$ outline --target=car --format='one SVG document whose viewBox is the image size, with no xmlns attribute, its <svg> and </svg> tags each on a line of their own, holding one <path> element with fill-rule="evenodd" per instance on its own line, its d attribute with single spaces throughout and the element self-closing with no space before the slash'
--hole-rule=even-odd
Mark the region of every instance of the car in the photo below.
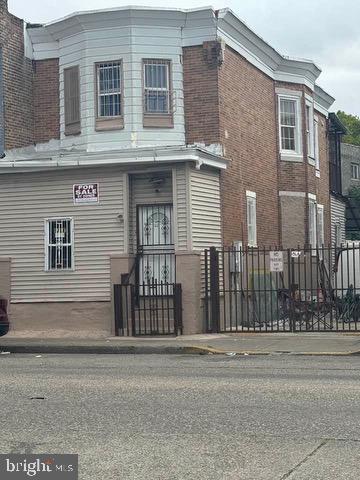
<svg viewBox="0 0 360 480">
<path fill-rule="evenodd" d="M 0 337 L 6 335 L 10 329 L 10 325 L 7 312 L 7 307 L 8 303 L 6 299 L 0 297 Z"/>
</svg>

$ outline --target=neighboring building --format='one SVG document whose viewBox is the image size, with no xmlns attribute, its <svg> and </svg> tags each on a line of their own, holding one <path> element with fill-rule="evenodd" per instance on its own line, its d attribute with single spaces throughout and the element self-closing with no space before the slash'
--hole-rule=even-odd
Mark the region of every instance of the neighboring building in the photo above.
<svg viewBox="0 0 360 480">
<path fill-rule="evenodd" d="M 342 160 L 342 146 L 341 142 L 342 136 L 346 134 L 346 129 L 335 113 L 330 113 L 328 122 L 329 144 L 330 179 L 331 218 L 331 245 L 334 246 L 339 247 L 345 242 L 346 236 L 345 230 L 346 214 L 346 208 L 347 200 L 343 193 L 342 176 L 342 172 L 344 168 L 344 163 Z"/>
<path fill-rule="evenodd" d="M 284 57 L 253 32 L 228 9 L 214 11 L 210 8 L 175 10 L 133 7 L 77 13 L 45 25 L 27 25 L 7 12 L 6 0 L 0 0 L 0 12 L 5 124 L 5 158 L 0 161 L 0 218 L 2 233 L 0 240 L 1 255 L 11 257 L 11 297 L 13 317 L 18 328 L 31 328 L 30 317 L 49 329 L 53 325 L 66 330 L 74 326 L 105 333 L 112 329 L 111 286 L 114 262 L 129 258 L 128 270 L 132 271 L 132 256 L 139 252 L 166 252 L 165 257 L 150 265 L 138 262 L 138 280 L 151 274 L 159 281 L 174 281 L 174 252 L 184 254 L 238 241 L 251 246 L 315 244 L 330 242 L 330 208 L 327 127 L 328 109 L 335 100 L 315 84 L 321 70 L 312 62 Z"/>
<path fill-rule="evenodd" d="M 345 195 L 348 195 L 352 187 L 360 187 L 360 146 L 349 144 L 343 143 L 341 144 L 342 166 L 342 177 L 343 191 Z"/>
<path fill-rule="evenodd" d="M 341 144 L 342 166 L 342 181 L 344 194 L 347 198 L 346 217 L 346 238 L 349 240 L 360 240 L 360 146 L 343 143 Z M 356 189 L 359 192 L 356 194 Z"/>
</svg>

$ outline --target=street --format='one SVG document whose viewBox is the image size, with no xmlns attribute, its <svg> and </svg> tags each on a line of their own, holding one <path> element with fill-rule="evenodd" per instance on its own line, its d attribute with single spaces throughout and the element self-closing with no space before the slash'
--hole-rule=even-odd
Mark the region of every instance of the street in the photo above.
<svg viewBox="0 0 360 480">
<path fill-rule="evenodd" d="M 81 480 L 160 479 L 182 480 L 189 479 L 279 480 L 358 479 L 360 460 L 360 357 L 309 357 L 274 355 L 264 357 L 209 355 L 44 355 L 11 355 L 0 355 L 0 386 L 1 424 L 0 453 L 78 453 Z"/>
</svg>

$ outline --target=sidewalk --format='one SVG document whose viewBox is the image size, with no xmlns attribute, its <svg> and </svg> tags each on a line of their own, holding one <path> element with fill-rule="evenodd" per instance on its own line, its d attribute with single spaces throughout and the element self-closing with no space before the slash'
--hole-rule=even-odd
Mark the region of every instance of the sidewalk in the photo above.
<svg viewBox="0 0 360 480">
<path fill-rule="evenodd" d="M 12 336 L 0 338 L 0 352 L 23 353 L 58 353 L 101 354 L 219 354 L 234 353 L 240 355 L 277 355 L 282 354 L 305 355 L 332 355 L 337 356 L 360 355 L 360 334 L 332 333 L 288 333 L 258 334 L 251 333 L 247 334 L 204 334 L 176 337 L 135 338 L 131 337 L 112 337 L 100 339 L 83 338 L 23 338 Z"/>
</svg>

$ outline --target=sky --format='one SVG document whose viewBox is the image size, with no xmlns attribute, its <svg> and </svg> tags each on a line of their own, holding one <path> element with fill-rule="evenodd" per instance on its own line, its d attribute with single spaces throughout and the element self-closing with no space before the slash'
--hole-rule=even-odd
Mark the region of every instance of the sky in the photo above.
<svg viewBox="0 0 360 480">
<path fill-rule="evenodd" d="M 337 100 L 330 110 L 335 111 L 339 109 L 360 116 L 360 30 L 359 26 L 360 0 L 304 0 L 300 1 L 290 0 L 217 0 L 212 7 L 217 8 L 229 7 L 251 28 L 281 53 L 287 55 L 311 59 L 323 70 L 318 80 L 320 85 Z M 8 0 L 9 10 L 16 15 L 30 22 L 37 23 L 45 23 L 77 11 L 132 5 L 139 5 L 178 8 L 195 8 L 209 5 L 209 1 L 173 0 L 131 0 L 127 1 L 117 0 Z"/>
</svg>

